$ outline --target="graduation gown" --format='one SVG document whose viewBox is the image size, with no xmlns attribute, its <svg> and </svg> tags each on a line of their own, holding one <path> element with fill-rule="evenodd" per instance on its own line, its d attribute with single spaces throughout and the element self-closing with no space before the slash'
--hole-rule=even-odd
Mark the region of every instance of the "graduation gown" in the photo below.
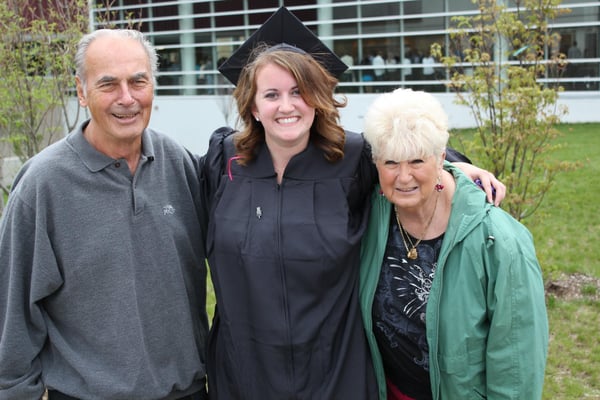
<svg viewBox="0 0 600 400">
<path fill-rule="evenodd" d="M 360 134 L 347 132 L 344 159 L 333 163 L 326 161 L 322 151 L 311 142 L 305 150 L 291 159 L 286 168 L 281 184 L 278 184 L 268 148 L 263 143 L 254 159 L 244 167 L 231 160 L 234 154 L 232 129 L 222 128 L 212 135 L 203 170 L 208 218 L 207 253 L 217 304 L 208 344 L 208 372 L 211 400 L 236 399 L 376 399 L 377 390 L 368 348 L 362 324 L 358 298 L 358 277 L 360 240 L 366 226 L 369 193 L 377 179 L 368 148 Z"/>
</svg>

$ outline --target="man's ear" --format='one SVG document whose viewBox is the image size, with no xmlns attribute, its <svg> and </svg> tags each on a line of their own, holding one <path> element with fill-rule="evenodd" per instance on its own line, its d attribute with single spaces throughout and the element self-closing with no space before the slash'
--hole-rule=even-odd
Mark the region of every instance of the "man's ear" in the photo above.
<svg viewBox="0 0 600 400">
<path fill-rule="evenodd" d="M 85 107 L 87 106 L 87 102 L 84 90 L 83 85 L 80 78 L 76 76 L 76 85 L 77 95 L 80 106 Z"/>
</svg>

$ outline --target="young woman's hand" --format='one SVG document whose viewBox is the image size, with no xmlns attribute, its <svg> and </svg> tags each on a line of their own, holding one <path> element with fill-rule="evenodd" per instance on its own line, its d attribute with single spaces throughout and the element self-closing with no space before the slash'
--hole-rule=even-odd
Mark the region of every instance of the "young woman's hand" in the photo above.
<svg viewBox="0 0 600 400">
<path fill-rule="evenodd" d="M 462 162 L 454 162 L 453 164 L 468 176 L 479 186 L 486 192 L 488 202 L 498 206 L 504 198 L 506 194 L 506 186 L 500 181 L 490 172 L 468 163 Z"/>
</svg>

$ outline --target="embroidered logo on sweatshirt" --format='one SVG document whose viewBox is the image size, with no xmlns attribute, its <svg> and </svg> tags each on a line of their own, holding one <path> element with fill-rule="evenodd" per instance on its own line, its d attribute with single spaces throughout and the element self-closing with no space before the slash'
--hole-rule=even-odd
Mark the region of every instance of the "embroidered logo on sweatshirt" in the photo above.
<svg viewBox="0 0 600 400">
<path fill-rule="evenodd" d="M 173 215 L 175 212 L 175 208 L 170 204 L 166 204 L 168 205 L 163 206 L 163 215 Z"/>
</svg>

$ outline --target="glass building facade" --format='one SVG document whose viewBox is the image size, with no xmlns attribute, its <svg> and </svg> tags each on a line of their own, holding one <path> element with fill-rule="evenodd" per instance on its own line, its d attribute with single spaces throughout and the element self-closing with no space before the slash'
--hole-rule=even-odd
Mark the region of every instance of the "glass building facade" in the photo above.
<svg viewBox="0 0 600 400">
<path fill-rule="evenodd" d="M 454 16 L 474 14 L 477 7 L 469 0 L 386 0 L 352 1 L 330 0 L 303 1 L 261 0 L 208 1 L 204 0 L 147 0 L 95 1 L 91 10 L 92 30 L 110 21 L 111 25 L 132 26 L 143 31 L 158 50 L 160 58 L 157 95 L 200 95 L 227 94 L 232 87 L 218 72 L 216 67 L 225 59 L 280 6 L 284 5 L 341 57 L 350 68 L 340 79 L 339 91 L 343 93 L 370 93 L 389 90 L 401 86 L 437 92 L 445 92 L 443 69 L 428 55 L 431 44 L 438 43 L 447 48 L 449 44 L 449 30 Z M 600 2 L 565 0 L 560 6 L 571 10 L 553 21 L 549 27 L 561 37 L 559 51 L 565 54 L 570 62 L 566 70 L 557 78 L 566 91 L 599 91 L 600 39 Z M 513 0 L 503 0 L 508 9 L 515 5 Z"/>
</svg>

